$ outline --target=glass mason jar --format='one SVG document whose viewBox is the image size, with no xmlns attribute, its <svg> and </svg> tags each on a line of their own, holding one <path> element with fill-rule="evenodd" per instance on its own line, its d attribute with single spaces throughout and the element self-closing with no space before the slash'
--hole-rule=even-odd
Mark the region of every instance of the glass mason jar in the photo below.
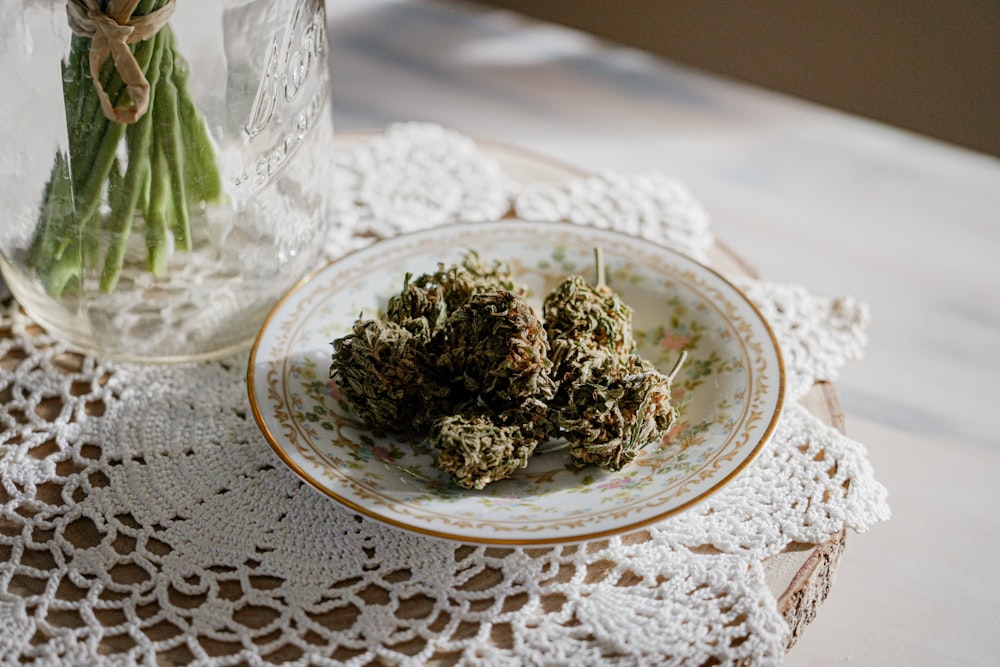
<svg viewBox="0 0 1000 667">
<path fill-rule="evenodd" d="M 10 289 L 24 309 L 53 335 L 86 351 L 110 358 L 141 361 L 186 361 L 216 356 L 248 346 L 273 303 L 320 260 L 325 228 L 330 224 L 333 131 L 322 0 L 2 0 L 4 21 L 0 25 L 0 166 L 0 267 Z"/>
</svg>

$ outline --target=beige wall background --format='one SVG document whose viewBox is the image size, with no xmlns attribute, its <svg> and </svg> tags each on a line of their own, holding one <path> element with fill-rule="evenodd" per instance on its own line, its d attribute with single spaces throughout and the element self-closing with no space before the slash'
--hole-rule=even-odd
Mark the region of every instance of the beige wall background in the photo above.
<svg viewBox="0 0 1000 667">
<path fill-rule="evenodd" d="M 623 44 L 639 47 L 672 60 L 735 79 L 747 81 L 993 155 L 1000 155 L 1000 0 L 941 0 L 801 1 L 596 0 L 481 0 L 483 4 L 507 8 L 574 27 Z"/>
</svg>

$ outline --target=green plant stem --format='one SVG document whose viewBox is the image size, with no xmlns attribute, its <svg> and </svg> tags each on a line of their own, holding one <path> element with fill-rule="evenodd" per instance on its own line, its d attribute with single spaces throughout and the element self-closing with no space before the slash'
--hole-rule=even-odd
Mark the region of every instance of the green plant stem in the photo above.
<svg viewBox="0 0 1000 667">
<path fill-rule="evenodd" d="M 178 91 L 176 113 L 180 121 L 178 125 L 180 131 L 183 153 L 185 157 L 184 184 L 190 201 L 216 201 L 223 197 L 222 183 L 211 142 L 205 124 L 188 92 L 189 67 L 185 59 L 177 52 L 176 48 L 172 48 L 174 63 L 172 74 L 175 89 Z M 167 32 L 166 37 L 173 46 L 173 34 L 168 25 L 163 32 Z"/>
<path fill-rule="evenodd" d="M 191 234 L 184 174 L 186 156 L 183 150 L 180 128 L 177 122 L 178 96 L 172 77 L 174 66 L 173 50 L 167 48 L 161 70 L 162 82 L 157 91 L 159 101 L 154 114 L 154 126 L 156 130 L 156 142 L 163 155 L 166 169 L 162 174 L 169 179 L 173 206 L 170 227 L 174 238 L 175 248 L 186 250 L 191 250 Z M 168 36 L 163 36 L 166 43 Z"/>
<path fill-rule="evenodd" d="M 60 236 L 55 229 L 67 217 L 72 215 L 74 203 L 68 162 L 62 154 L 58 154 L 45 193 L 45 203 L 29 251 L 29 260 L 33 259 L 38 262 L 38 273 L 48 293 L 61 293 L 75 278 L 79 279 L 79 262 L 73 253 L 66 253 L 60 249 Z"/>
<path fill-rule="evenodd" d="M 153 187 L 158 177 L 152 170 L 150 151 L 153 135 L 153 113 L 145 113 L 134 124 L 127 126 L 126 135 L 128 165 L 119 189 L 113 192 L 109 190 L 109 202 L 111 210 L 107 222 L 107 230 L 110 241 L 100 279 L 100 286 L 103 291 L 110 292 L 117 286 L 124 262 L 128 238 L 131 233 L 135 212 L 146 189 L 146 178 L 154 178 L 149 190 L 149 199 L 153 197 Z M 152 44 L 153 54 L 146 73 L 150 84 L 150 107 L 155 104 L 158 92 L 156 86 L 160 73 L 160 65 L 163 58 L 163 41 L 155 36 L 146 42 Z"/>
<path fill-rule="evenodd" d="M 155 275 L 165 275 L 169 259 L 169 235 L 170 221 L 175 214 L 171 194 L 171 183 L 168 176 L 171 172 L 170 159 L 183 159 L 170 154 L 163 137 L 174 131 L 166 93 L 171 84 L 169 80 L 169 71 L 172 67 L 172 59 L 167 48 L 163 54 L 159 74 L 165 81 L 156 89 L 157 105 L 147 114 L 152 117 L 153 138 L 150 150 L 151 172 L 149 182 L 147 206 L 143 207 L 146 226 L 146 243 L 148 269 Z"/>
<path fill-rule="evenodd" d="M 104 185 L 111 177 L 118 145 L 125 133 L 125 126 L 111 121 L 104 117 L 92 88 L 86 57 L 89 47 L 79 38 L 74 38 L 74 50 L 64 71 L 64 94 L 68 124 L 70 156 L 68 162 L 59 156 L 47 189 L 42 217 L 29 260 L 39 270 L 48 293 L 58 295 L 69 285 L 72 277 L 82 278 L 82 266 L 94 263 L 97 251 L 99 227 L 94 228 Z M 140 66 L 148 66 L 152 48 L 144 43 L 135 50 Z M 120 103 L 127 94 L 124 84 L 110 92 L 113 103 Z M 43 274 L 56 268 L 56 275 L 46 278 Z"/>
<path fill-rule="evenodd" d="M 125 125 L 110 120 L 104 116 L 89 68 L 90 39 L 74 35 L 69 56 L 63 66 L 63 87 L 68 134 L 68 153 L 57 153 L 27 258 L 48 294 L 58 298 L 67 290 L 82 287 L 86 269 L 100 269 L 99 287 L 106 292 L 117 288 L 136 215 L 144 216 L 148 269 L 158 276 L 165 274 L 173 250 L 192 250 L 193 240 L 190 206 L 217 201 L 223 197 L 221 180 L 208 130 L 188 91 L 188 65 L 177 51 L 171 26 L 165 25 L 151 38 L 133 45 L 132 52 L 150 84 L 149 110 L 133 125 Z M 131 102 L 126 86 L 109 58 L 98 77 L 113 106 L 122 106 Z M 145 15 L 165 5 L 168 0 L 141 0 L 133 15 Z"/>
</svg>

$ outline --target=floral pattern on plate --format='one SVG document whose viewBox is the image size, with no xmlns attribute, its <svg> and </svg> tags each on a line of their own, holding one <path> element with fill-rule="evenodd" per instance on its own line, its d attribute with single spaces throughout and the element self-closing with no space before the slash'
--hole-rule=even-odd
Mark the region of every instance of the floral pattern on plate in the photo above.
<svg viewBox="0 0 1000 667">
<path fill-rule="evenodd" d="M 315 488 L 361 514 L 419 533 L 466 542 L 529 545 L 579 541 L 628 531 L 675 514 L 723 486 L 757 455 L 775 427 L 785 393 L 781 357 L 770 328 L 746 297 L 717 273 L 674 251 L 614 232 L 563 223 L 506 221 L 452 225 L 392 238 L 341 258 L 303 281 L 276 306 L 259 334 L 250 357 L 248 388 L 254 415 L 266 439 L 285 463 Z M 635 461 L 619 472 L 570 466 L 566 452 L 535 454 L 527 468 L 478 492 L 457 488 L 435 466 L 427 444 L 410 438 L 374 435 L 356 420 L 328 376 L 333 340 L 347 333 L 358 316 L 375 317 L 400 287 L 407 272 L 417 275 L 459 260 L 466 250 L 476 250 L 484 259 L 504 261 L 530 290 L 535 304 L 565 276 L 576 273 L 594 281 L 593 250 L 601 247 L 609 283 L 633 309 L 638 352 L 666 372 L 684 350 L 689 355 L 672 386 L 680 417 L 663 442 L 649 444 Z"/>
</svg>

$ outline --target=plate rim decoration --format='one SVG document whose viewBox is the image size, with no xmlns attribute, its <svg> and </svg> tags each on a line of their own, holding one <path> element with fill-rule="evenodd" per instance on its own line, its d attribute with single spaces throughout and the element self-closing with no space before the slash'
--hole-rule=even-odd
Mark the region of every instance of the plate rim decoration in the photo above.
<svg viewBox="0 0 1000 667">
<path fill-rule="evenodd" d="M 402 234 L 345 254 L 304 277 L 279 300 L 265 319 L 250 350 L 246 375 L 247 393 L 256 425 L 278 458 L 309 486 L 354 512 L 410 532 L 461 543 L 506 546 L 541 546 L 582 542 L 631 532 L 683 512 L 724 488 L 756 459 L 775 431 L 784 407 L 786 384 L 784 362 L 779 343 L 769 323 L 748 296 L 720 272 L 671 248 L 620 232 L 565 222 L 537 222 L 511 218 L 487 222 L 459 222 Z M 285 388 L 286 376 L 275 369 L 286 366 L 288 357 L 274 356 L 293 349 L 293 333 L 303 329 L 311 314 L 300 311 L 310 298 L 322 297 L 321 280 L 345 272 L 357 281 L 365 259 L 440 240 L 456 240 L 464 234 L 483 234 L 487 229 L 500 244 L 509 238 L 514 243 L 538 243 L 564 236 L 582 244 L 585 237 L 604 239 L 623 248 L 641 243 L 646 261 L 658 258 L 669 260 L 657 264 L 657 276 L 672 276 L 677 265 L 687 267 L 692 279 L 706 280 L 705 289 L 718 292 L 717 301 L 708 303 L 735 334 L 742 349 L 752 346 L 762 367 L 756 380 L 750 377 L 757 369 L 745 369 L 747 393 L 745 414 L 731 426 L 725 447 L 738 436 L 746 438 L 716 464 L 695 468 L 698 478 L 679 485 L 698 489 L 693 493 L 652 489 L 652 496 L 634 496 L 627 504 L 598 511 L 582 508 L 585 513 L 547 522 L 542 513 L 532 520 L 496 519 L 442 512 L 441 504 L 420 506 L 419 500 L 405 501 L 364 490 L 365 484 L 351 476 L 353 471 L 326 462 L 318 452 L 308 461 L 295 451 L 300 434 L 281 419 L 294 421 L 292 406 L 282 403 L 275 386 Z M 470 506 L 487 507 L 492 500 L 488 490 L 468 493 L 455 487 L 456 505 L 473 496 Z M 553 492 L 553 501 L 559 508 L 577 496 L 565 495 L 582 490 L 570 484 Z M 725 299 L 735 300 L 749 321 L 728 319 L 719 304 L 735 307 Z M 476 248 L 485 259 L 507 259 L 489 255 L 487 247 Z M 515 504 L 534 500 L 530 494 L 514 499 Z M 459 249 L 455 245 L 438 246 L 442 253 Z M 397 265 L 400 280 L 407 267 Z M 281 348 L 282 341 L 280 329 L 289 341 Z M 749 410 L 757 400 L 759 412 Z M 329 445 L 344 450 L 331 439 Z M 327 365 L 332 347 L 327 346 Z M 473 248 L 467 242 L 460 249 Z"/>
</svg>

